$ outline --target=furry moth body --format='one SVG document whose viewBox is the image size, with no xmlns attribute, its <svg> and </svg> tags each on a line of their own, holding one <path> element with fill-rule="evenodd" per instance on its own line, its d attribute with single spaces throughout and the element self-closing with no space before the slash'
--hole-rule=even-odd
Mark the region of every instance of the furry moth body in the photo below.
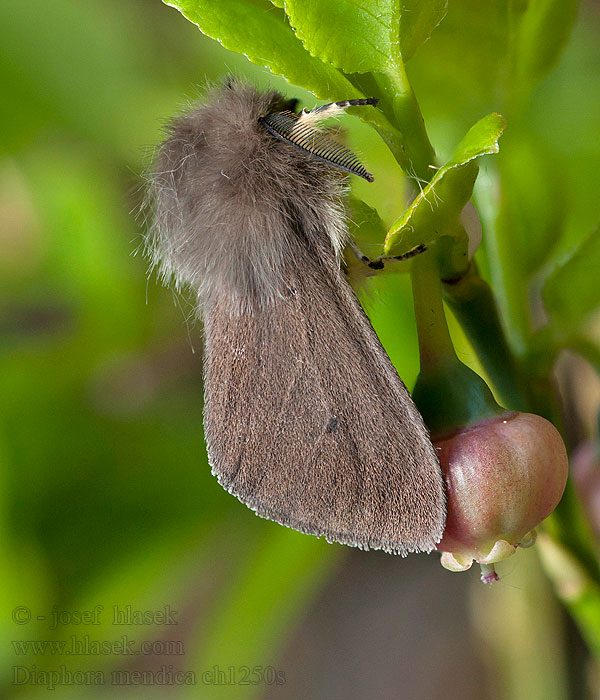
<svg viewBox="0 0 600 700">
<path fill-rule="evenodd" d="M 155 161 L 152 183 L 155 213 L 146 248 L 163 278 L 192 286 L 205 327 L 205 433 L 210 466 L 221 485 L 262 516 L 307 533 L 365 549 L 379 549 L 403 555 L 413 551 L 431 551 L 442 536 L 445 520 L 445 495 L 439 463 L 420 414 L 386 354 L 339 266 L 348 234 L 344 221 L 344 199 L 348 176 L 335 168 L 357 172 L 353 155 L 320 145 L 322 155 L 312 153 L 306 131 L 296 125 L 305 113 L 294 114 L 291 102 L 275 92 L 260 92 L 235 80 L 207 95 L 205 102 L 173 120 Z M 271 117 L 286 114 L 289 125 Z M 311 129 L 316 116 L 306 120 Z"/>
</svg>

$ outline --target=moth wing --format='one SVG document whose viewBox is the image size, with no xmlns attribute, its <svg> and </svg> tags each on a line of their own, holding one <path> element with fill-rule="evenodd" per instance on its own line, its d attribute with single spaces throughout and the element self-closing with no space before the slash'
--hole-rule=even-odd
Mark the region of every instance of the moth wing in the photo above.
<svg viewBox="0 0 600 700">
<path fill-rule="evenodd" d="M 445 493 L 438 459 L 419 413 L 381 345 L 352 290 L 337 267 L 316 259 L 306 249 L 298 266 L 303 275 L 289 274 L 290 294 L 280 302 L 261 311 L 231 317 L 225 299 L 213 302 L 205 311 L 206 352 L 205 375 L 205 428 L 210 464 L 220 483 L 258 514 L 301 531 L 364 549 L 379 549 L 401 554 L 413 551 L 431 551 L 442 536 L 445 520 Z"/>
</svg>

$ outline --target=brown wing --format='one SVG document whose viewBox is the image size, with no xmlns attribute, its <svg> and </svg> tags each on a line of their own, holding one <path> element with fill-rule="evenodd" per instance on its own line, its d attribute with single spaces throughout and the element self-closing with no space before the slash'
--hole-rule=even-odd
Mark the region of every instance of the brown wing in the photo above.
<svg viewBox="0 0 600 700">
<path fill-rule="evenodd" d="M 381 549 L 395 553 L 432 550 L 441 537 L 445 521 L 445 494 L 438 460 L 421 417 L 341 272 L 302 249 L 296 267 L 289 272 L 290 294 L 278 304 L 260 312 L 230 317 L 226 299 L 218 300 L 205 309 L 206 354 L 205 373 L 205 428 L 210 464 L 221 485 L 259 514 L 300 531 L 366 549 Z"/>
</svg>

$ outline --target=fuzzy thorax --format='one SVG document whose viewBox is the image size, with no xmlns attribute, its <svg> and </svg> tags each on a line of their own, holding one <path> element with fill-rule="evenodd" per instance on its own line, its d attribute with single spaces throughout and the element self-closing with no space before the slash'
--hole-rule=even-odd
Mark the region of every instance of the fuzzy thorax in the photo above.
<svg viewBox="0 0 600 700">
<path fill-rule="evenodd" d="M 155 162 L 152 184 L 155 213 L 147 244 L 151 259 L 165 281 L 174 279 L 178 287 L 188 283 L 197 292 L 200 308 L 216 296 L 230 299 L 232 313 L 268 307 L 288 293 L 285 270 L 294 264 L 294 249 L 299 239 L 318 253 L 338 263 L 347 237 L 342 210 L 347 177 L 291 145 L 273 137 L 258 119 L 286 107 L 286 100 L 277 92 L 261 92 L 235 81 L 210 93 L 204 102 L 174 119 L 168 127 L 168 138 L 161 147 Z"/>
</svg>

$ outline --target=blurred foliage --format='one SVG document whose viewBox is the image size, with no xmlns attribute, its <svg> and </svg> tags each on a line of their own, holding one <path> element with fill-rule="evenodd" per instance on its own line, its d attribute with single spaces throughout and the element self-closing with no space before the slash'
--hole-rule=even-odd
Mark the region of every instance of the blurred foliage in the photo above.
<svg viewBox="0 0 600 700">
<path fill-rule="evenodd" d="M 99 604 L 159 608 L 168 603 L 187 619 L 185 667 L 236 666 L 272 659 L 314 593 L 334 567 L 344 550 L 256 518 L 218 486 L 207 464 L 202 435 L 201 329 L 190 322 L 191 303 L 147 280 L 147 263 L 137 254 L 143 223 L 135 217 L 143 198 L 143 174 L 163 123 L 206 84 L 231 70 L 300 98 L 308 108 L 315 102 L 307 87 L 326 100 L 330 88 L 345 99 L 361 93 L 365 78 L 352 72 L 361 68 L 333 42 L 328 48 L 348 74 L 307 54 L 276 1 L 232 0 L 204 4 L 225 13 L 219 27 L 244 33 L 217 44 L 159 1 L 4 0 L 0 5 L 0 25 L 4 28 L 0 72 L 6 96 L 0 106 L 0 287 L 0 563 L 2 567 L 0 640 L 1 680 L 15 697 L 46 696 L 46 687 L 11 686 L 13 664 L 57 668 L 68 656 L 15 656 L 11 639 L 68 639 L 74 628 L 48 630 L 51 609 L 90 610 Z M 554 358 L 570 337 L 594 359 L 599 352 L 587 322 L 597 303 L 598 203 L 600 84 L 600 18 L 597 5 L 539 0 L 488 3 L 450 2 L 443 22 L 444 2 L 423 3 L 426 12 L 403 27 L 403 49 L 411 58 L 407 71 L 440 163 L 446 162 L 464 133 L 487 112 L 500 111 L 509 123 L 495 163 L 484 158 L 474 194 L 484 228 L 484 242 L 476 258 L 498 301 L 511 347 L 519 358 L 541 348 Z M 409 280 L 406 275 L 386 275 L 371 281 L 365 304 L 384 345 L 409 387 L 419 368 Z M 353 183 L 353 191 L 389 226 L 404 210 L 412 185 L 376 131 L 348 116 L 350 146 L 362 153 L 378 184 Z M 385 114 L 375 126 L 393 152 L 403 138 L 388 121 L 403 108 L 394 102 L 394 89 L 379 75 Z M 538 292 L 545 281 L 545 301 L 561 329 L 531 346 L 532 333 L 544 323 Z M 111 655 L 78 658 L 76 668 L 144 667 Z M 253 697 L 261 691 L 257 686 L 211 687 L 205 697 Z M 459 327 L 451 324 L 459 356 L 476 370 L 481 368 Z M 9 612 L 21 604 L 33 611 L 30 625 L 16 626 Z M 297 87 L 223 47 L 263 59 Z M 53 690 L 53 697 L 83 697 L 92 687 Z M 238 9 L 263 24 L 235 21 Z M 422 133 L 413 112 L 406 133 Z M 102 625 L 92 633 L 98 640 L 113 636 Z M 202 697 L 202 687 L 189 686 L 190 697 Z M 203 4 L 187 2 L 196 13 Z"/>
</svg>

